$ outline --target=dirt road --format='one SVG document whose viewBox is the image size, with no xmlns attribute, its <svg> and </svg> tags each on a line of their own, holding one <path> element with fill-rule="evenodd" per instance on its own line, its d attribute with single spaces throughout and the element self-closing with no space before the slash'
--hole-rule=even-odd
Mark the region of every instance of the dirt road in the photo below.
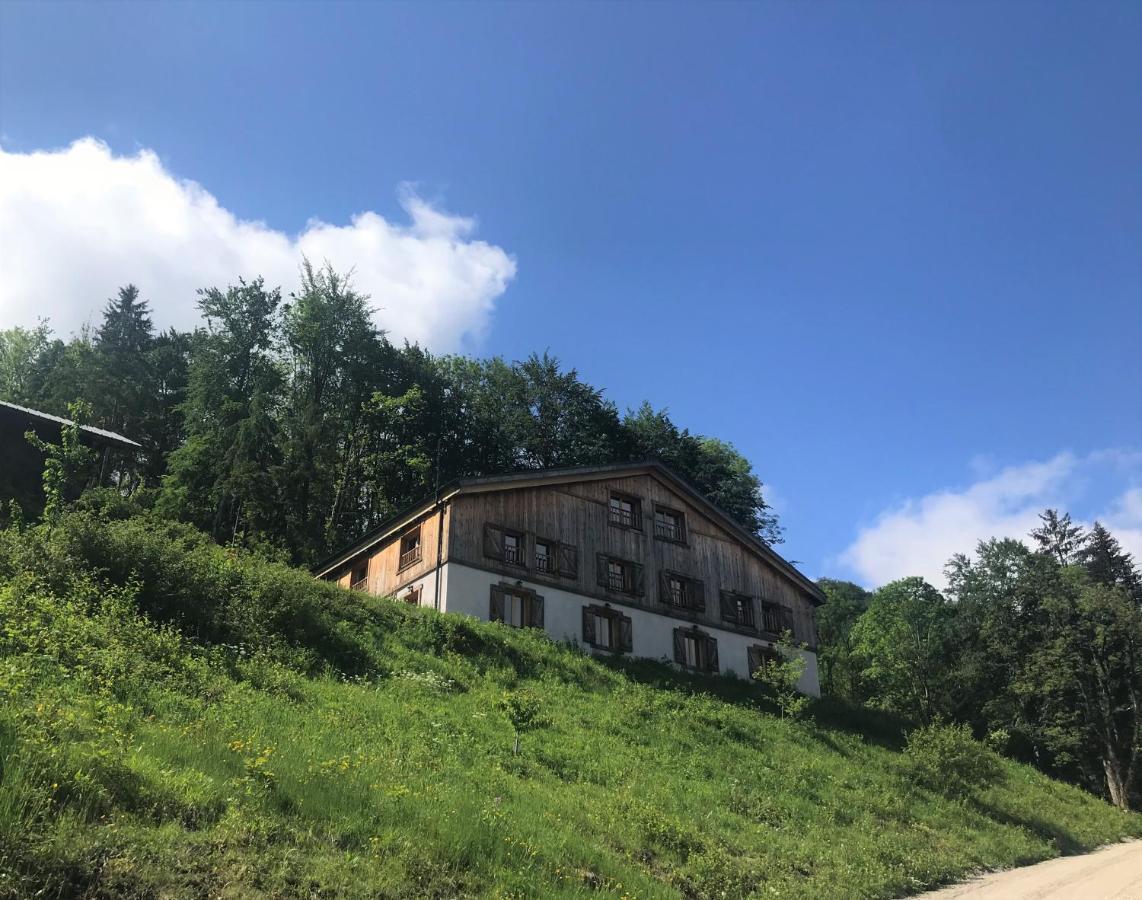
<svg viewBox="0 0 1142 900">
<path fill-rule="evenodd" d="M 1108 846 L 1086 855 L 1059 858 L 1025 867 L 982 876 L 965 883 L 920 895 L 921 900 L 1142 900 L 1142 841 L 1131 841 Z"/>
</svg>

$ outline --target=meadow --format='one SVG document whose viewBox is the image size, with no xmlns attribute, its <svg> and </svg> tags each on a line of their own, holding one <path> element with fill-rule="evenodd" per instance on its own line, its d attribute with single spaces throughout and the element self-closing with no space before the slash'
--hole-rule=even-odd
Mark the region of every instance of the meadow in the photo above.
<svg viewBox="0 0 1142 900">
<path fill-rule="evenodd" d="M 902 749 L 908 724 L 865 710 L 817 701 L 801 721 L 782 720 L 759 686 L 731 679 L 692 678 L 660 663 L 597 659 L 533 632 L 441 615 L 315 581 L 307 573 L 214 543 L 189 527 L 106 508 L 88 508 L 36 527 L 11 526 L 0 538 L 0 897 L 492 897 L 890 898 L 948 882 L 978 869 L 1023 864 L 1142 833 L 1142 819 L 1005 759 L 996 781 L 956 798 L 918 781 Z M 536 720 L 521 735 L 518 755 L 504 697 L 533 703 Z"/>
</svg>

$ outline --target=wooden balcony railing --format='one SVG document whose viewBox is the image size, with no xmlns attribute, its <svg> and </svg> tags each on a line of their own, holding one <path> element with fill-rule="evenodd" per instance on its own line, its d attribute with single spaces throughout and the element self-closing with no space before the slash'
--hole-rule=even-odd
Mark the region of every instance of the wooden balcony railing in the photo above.
<svg viewBox="0 0 1142 900">
<path fill-rule="evenodd" d="M 503 553 L 504 562 L 515 565 L 523 565 L 522 549 L 518 546 L 505 546 Z"/>
<path fill-rule="evenodd" d="M 655 525 L 655 535 L 657 537 L 672 541 L 680 541 L 683 539 L 682 534 L 682 529 L 679 523 L 675 522 L 656 520 Z"/>
<path fill-rule="evenodd" d="M 611 505 L 609 508 L 609 521 L 613 524 L 628 528 L 641 529 L 641 517 L 638 511 L 625 509 Z"/>
<path fill-rule="evenodd" d="M 624 573 L 616 573 L 612 572 L 608 574 L 608 585 L 609 589 L 620 592 L 630 592 L 631 588 L 630 579 L 626 577 Z"/>
<path fill-rule="evenodd" d="M 350 585 L 351 590 L 360 591 L 368 591 L 368 576 L 365 576 L 353 582 Z"/>
<path fill-rule="evenodd" d="M 793 631 L 793 623 L 790 611 L 782 607 L 770 605 L 766 605 L 763 609 L 763 630 L 772 634 L 781 635 L 785 630 Z"/>
<path fill-rule="evenodd" d="M 403 568 L 421 560 L 421 548 L 419 544 L 400 554 L 399 561 L 399 567 Z"/>
<path fill-rule="evenodd" d="M 535 567 L 537 572 L 551 574 L 554 569 L 551 556 L 537 556 L 535 562 Z"/>
</svg>

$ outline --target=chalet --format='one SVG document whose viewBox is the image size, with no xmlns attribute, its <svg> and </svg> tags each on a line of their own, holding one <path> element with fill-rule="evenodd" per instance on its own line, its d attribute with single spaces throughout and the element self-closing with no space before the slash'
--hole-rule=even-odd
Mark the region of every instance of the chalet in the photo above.
<svg viewBox="0 0 1142 900">
<path fill-rule="evenodd" d="M 74 424 L 68 419 L 0 400 L 0 505 L 6 506 L 8 500 L 16 500 L 26 515 L 35 516 L 41 512 L 44 504 L 42 478 L 45 462 L 44 454 L 26 440 L 25 434 L 30 431 L 47 443 L 60 443 L 63 426 Z M 114 432 L 82 424 L 78 432 L 79 442 L 93 451 L 92 466 L 86 476 L 89 483 L 96 483 L 101 472 L 108 471 L 119 457 L 134 455 L 143 449 L 138 443 Z"/>
<path fill-rule="evenodd" d="M 807 662 L 799 687 L 807 694 L 818 695 L 815 610 L 825 599 L 814 582 L 666 468 L 654 462 L 532 472 L 462 480 L 381 527 L 318 568 L 317 576 L 351 588 L 395 597 L 406 602 L 521 627 L 542 628 L 555 639 L 575 640 L 594 651 L 670 660 L 688 669 L 748 677 L 763 658 L 776 652 L 774 643 L 783 631 L 791 631 Z"/>
</svg>

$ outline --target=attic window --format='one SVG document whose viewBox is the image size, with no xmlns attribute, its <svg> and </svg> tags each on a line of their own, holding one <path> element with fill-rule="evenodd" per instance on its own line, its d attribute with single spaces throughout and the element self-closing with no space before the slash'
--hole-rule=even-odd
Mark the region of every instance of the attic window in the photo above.
<svg viewBox="0 0 1142 900">
<path fill-rule="evenodd" d="M 637 530 L 641 528 L 641 503 L 637 498 L 612 491 L 609 502 L 608 519 L 611 524 L 619 527 Z"/>
<path fill-rule="evenodd" d="M 685 521 L 684 514 L 672 509 L 656 506 L 654 517 L 654 533 L 656 538 L 673 542 L 684 543 L 686 539 Z"/>
</svg>

